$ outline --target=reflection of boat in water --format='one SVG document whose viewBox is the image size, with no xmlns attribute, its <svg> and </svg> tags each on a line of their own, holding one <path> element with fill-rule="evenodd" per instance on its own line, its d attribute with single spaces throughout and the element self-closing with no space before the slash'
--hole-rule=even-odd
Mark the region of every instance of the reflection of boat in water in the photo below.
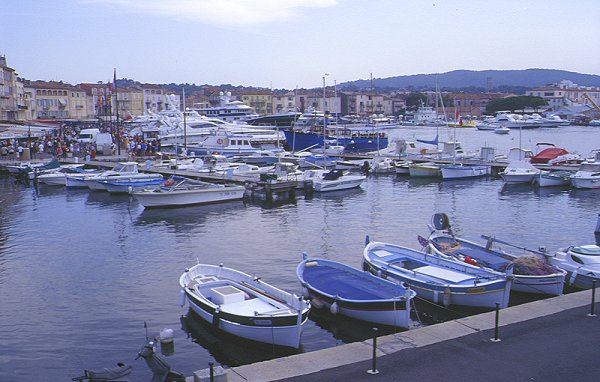
<svg viewBox="0 0 600 382">
<path fill-rule="evenodd" d="M 229 366 L 239 366 L 269 360 L 298 353 L 297 350 L 287 347 L 281 347 L 264 344 L 253 341 L 241 339 L 222 331 L 214 331 L 214 328 L 203 320 L 195 313 L 190 309 L 186 315 L 180 318 L 182 329 L 191 337 L 193 341 L 201 346 L 210 352 L 217 362 Z"/>
<path fill-rule="evenodd" d="M 187 231 L 192 230 L 203 224 L 213 216 L 224 216 L 230 212 L 237 211 L 239 214 L 240 206 L 238 201 L 226 202 L 227 203 L 205 205 L 193 206 L 182 209 L 144 209 L 137 217 L 134 221 L 135 226 L 161 225 L 176 228 L 178 232 L 182 230 Z"/>
</svg>

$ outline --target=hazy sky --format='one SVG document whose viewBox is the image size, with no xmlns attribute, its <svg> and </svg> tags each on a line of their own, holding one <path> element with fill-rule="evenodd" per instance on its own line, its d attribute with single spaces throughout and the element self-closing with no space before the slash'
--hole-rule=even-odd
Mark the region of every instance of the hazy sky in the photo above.
<svg viewBox="0 0 600 382">
<path fill-rule="evenodd" d="M 118 76 L 151 83 L 229 84 L 278 88 L 319 87 L 326 72 L 328 85 L 359 79 L 377 78 L 424 73 L 439 73 L 459 69 L 471 70 L 545 68 L 566 70 L 600 75 L 600 5 L 597 0 L 502 0 L 445 0 L 124 0 L 0 0 L 0 54 L 6 55 L 9 66 L 27 79 L 60 80 L 71 83 L 104 81 L 111 80 L 115 67 Z"/>
</svg>

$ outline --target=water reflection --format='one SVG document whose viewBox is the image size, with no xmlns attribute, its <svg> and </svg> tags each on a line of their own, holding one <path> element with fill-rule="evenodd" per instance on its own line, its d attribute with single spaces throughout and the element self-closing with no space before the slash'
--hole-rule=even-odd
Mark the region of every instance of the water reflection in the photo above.
<svg viewBox="0 0 600 382">
<path fill-rule="evenodd" d="M 439 188 L 440 186 L 441 179 L 439 178 L 431 177 L 433 178 L 409 178 L 408 183 L 409 188 Z"/>
<path fill-rule="evenodd" d="M 588 208 L 591 210 L 596 210 L 598 207 L 598 200 L 600 200 L 600 189 L 570 189 L 569 196 L 570 200 L 574 201 L 578 207 Z"/>
<path fill-rule="evenodd" d="M 327 308 L 317 309 L 313 307 L 309 314 L 309 318 L 316 323 L 316 325 L 332 334 L 335 339 L 343 343 L 349 343 L 366 340 L 372 338 L 374 334 L 373 330 L 374 326 L 378 328 L 377 335 L 382 336 L 399 332 L 405 331 L 404 329 L 400 329 L 393 327 L 352 319 L 344 316 L 336 315 L 331 314 Z M 414 323 L 410 326 L 415 326 L 418 324 Z"/>
<path fill-rule="evenodd" d="M 534 187 L 534 194 L 540 197 L 548 197 L 557 196 L 570 193 L 568 188 L 560 187 Z"/>
<path fill-rule="evenodd" d="M 193 341 L 207 350 L 218 363 L 230 366 L 238 366 L 272 359 L 284 356 L 288 356 L 299 352 L 298 350 L 265 344 L 240 338 L 214 328 L 191 310 L 189 310 L 186 316 L 182 316 L 180 320 L 182 329 Z"/>
<path fill-rule="evenodd" d="M 208 217 L 212 215 L 219 215 L 239 210 L 245 208 L 243 203 L 239 201 L 234 201 L 225 203 L 175 208 L 144 209 L 134 220 L 134 224 L 138 226 L 163 225 L 177 229 L 190 229 L 194 226 L 205 223 Z"/>
<path fill-rule="evenodd" d="M 512 196 L 531 195 L 533 192 L 533 188 L 532 184 L 519 184 L 521 183 L 514 184 L 510 184 L 504 183 L 500 189 L 499 194 L 503 196 Z"/>
<path fill-rule="evenodd" d="M 92 191 L 88 190 L 88 195 L 86 204 L 91 205 L 95 205 L 103 207 L 113 207 L 117 208 L 124 203 L 126 204 L 130 203 L 134 199 L 128 194 L 112 194 L 108 192 L 104 191 Z"/>
</svg>

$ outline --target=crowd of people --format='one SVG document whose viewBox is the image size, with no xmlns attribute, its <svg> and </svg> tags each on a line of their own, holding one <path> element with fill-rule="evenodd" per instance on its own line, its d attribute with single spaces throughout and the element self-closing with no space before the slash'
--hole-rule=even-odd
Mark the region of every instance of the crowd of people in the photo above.
<svg viewBox="0 0 600 382">
<path fill-rule="evenodd" d="M 99 155 L 115 155 L 119 150 L 122 155 L 134 157 L 154 156 L 161 148 L 160 140 L 148 141 L 137 135 L 131 137 L 124 133 L 119 135 L 112 133 L 113 142 L 108 149 L 98 147 L 95 142 L 81 142 L 78 138 L 78 132 L 84 129 L 98 128 L 102 132 L 110 132 L 106 127 L 99 124 L 88 124 L 65 125 L 53 132 L 41 136 L 21 138 L 20 139 L 12 138 L 0 140 L 0 158 L 16 160 L 25 159 L 24 150 L 30 151 L 28 157 L 32 159 L 60 158 L 73 157 L 92 159 Z M 120 147 L 117 145 L 120 139 Z"/>
</svg>

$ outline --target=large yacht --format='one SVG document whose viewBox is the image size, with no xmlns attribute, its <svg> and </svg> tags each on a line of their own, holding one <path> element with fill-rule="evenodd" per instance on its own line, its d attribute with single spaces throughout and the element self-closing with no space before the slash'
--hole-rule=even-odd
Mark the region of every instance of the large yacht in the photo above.
<svg viewBox="0 0 600 382">
<path fill-rule="evenodd" d="M 200 108 L 191 108 L 196 111 L 201 115 L 212 118 L 217 118 L 230 123 L 245 123 L 247 120 L 259 117 L 253 108 L 240 101 L 235 100 L 231 101 L 231 93 L 220 92 L 219 97 L 219 105 L 214 107 Z"/>
</svg>

